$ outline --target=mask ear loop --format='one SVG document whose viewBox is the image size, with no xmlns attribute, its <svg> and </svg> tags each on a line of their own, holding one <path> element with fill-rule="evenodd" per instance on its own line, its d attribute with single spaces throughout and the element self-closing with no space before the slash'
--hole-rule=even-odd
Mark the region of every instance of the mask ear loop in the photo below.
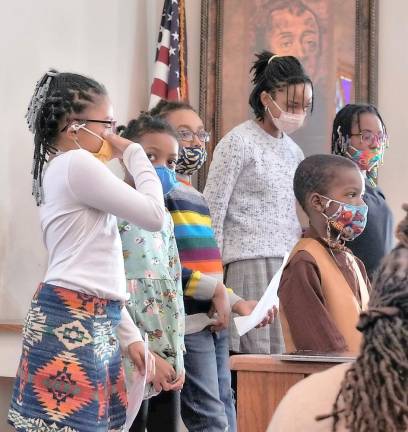
<svg viewBox="0 0 408 432">
<path fill-rule="evenodd" d="M 332 202 L 338 202 L 325 196 L 321 195 L 324 198 L 328 200 L 324 206 L 324 211 L 322 212 L 321 213 L 326 220 L 326 234 L 327 238 L 322 240 L 325 240 L 330 247 L 334 248 L 338 247 L 339 244 L 344 245 L 342 244 L 340 236 L 341 236 L 341 232 L 339 232 L 336 238 L 334 243 L 332 239 L 332 229 L 331 224 L 330 222 L 338 216 L 341 212 L 341 208 L 342 208 L 341 204 L 339 204 L 339 208 L 337 210 L 332 216 L 328 216 L 325 212 L 329 207 Z"/>
</svg>

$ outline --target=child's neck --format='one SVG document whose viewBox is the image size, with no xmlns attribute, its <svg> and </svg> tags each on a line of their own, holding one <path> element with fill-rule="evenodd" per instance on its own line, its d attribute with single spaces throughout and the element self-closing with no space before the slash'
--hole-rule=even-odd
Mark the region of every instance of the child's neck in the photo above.
<svg viewBox="0 0 408 432">
<path fill-rule="evenodd" d="M 330 238 L 327 237 L 327 230 L 326 226 L 322 226 L 313 224 L 309 220 L 309 229 L 305 232 L 305 236 L 313 238 L 318 238 L 323 240 L 330 248 L 337 249 L 342 249 L 343 245 L 341 241 L 338 240 L 334 233 L 330 230 Z"/>
</svg>

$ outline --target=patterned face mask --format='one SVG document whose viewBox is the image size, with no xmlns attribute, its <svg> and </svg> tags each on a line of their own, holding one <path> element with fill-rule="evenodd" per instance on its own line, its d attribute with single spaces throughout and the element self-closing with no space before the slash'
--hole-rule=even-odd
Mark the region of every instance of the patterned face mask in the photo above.
<svg viewBox="0 0 408 432">
<path fill-rule="evenodd" d="M 364 230 L 366 225 L 367 220 L 368 206 L 364 204 L 358 206 L 341 202 L 327 197 L 323 195 L 320 195 L 327 200 L 325 207 L 327 210 L 332 202 L 333 202 L 339 205 L 338 209 L 333 215 L 329 216 L 324 212 L 322 213 L 328 222 L 328 226 L 333 227 L 337 233 L 338 231 L 338 238 L 347 241 L 351 241 L 358 237 Z"/>
<path fill-rule="evenodd" d="M 207 158 L 207 153 L 205 148 L 197 147 L 182 147 L 179 154 L 179 158 L 176 165 L 176 172 L 180 174 L 188 175 L 192 175 L 202 167 Z"/>
</svg>

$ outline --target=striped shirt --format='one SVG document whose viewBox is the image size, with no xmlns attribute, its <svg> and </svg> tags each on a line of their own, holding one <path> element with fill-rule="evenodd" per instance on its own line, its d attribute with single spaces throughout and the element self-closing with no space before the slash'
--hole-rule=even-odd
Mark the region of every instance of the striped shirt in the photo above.
<svg viewBox="0 0 408 432">
<path fill-rule="evenodd" d="M 165 205 L 172 215 L 176 240 L 182 266 L 182 279 L 186 314 L 207 313 L 210 308 L 216 285 L 223 280 L 223 268 L 220 253 L 215 238 L 208 206 L 203 195 L 199 192 L 187 181 L 179 177 L 179 184 L 165 195 Z M 230 301 L 232 305 L 239 297 L 230 292 Z"/>
</svg>

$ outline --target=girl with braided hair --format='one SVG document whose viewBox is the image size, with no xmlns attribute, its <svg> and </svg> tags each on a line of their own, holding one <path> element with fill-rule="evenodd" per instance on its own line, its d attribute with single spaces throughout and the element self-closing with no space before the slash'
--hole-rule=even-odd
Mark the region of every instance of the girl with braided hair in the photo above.
<svg viewBox="0 0 408 432">
<path fill-rule="evenodd" d="M 363 198 L 369 208 L 366 229 L 360 237 L 350 244 L 350 248 L 356 256 L 360 258 L 365 265 L 368 274 L 371 280 L 375 271 L 379 266 L 382 258 L 391 251 L 393 244 L 393 215 L 385 199 L 384 192 L 377 186 L 378 168 L 383 162 L 384 153 L 388 144 L 387 129 L 380 114 L 375 106 L 368 104 L 348 104 L 338 112 L 333 122 L 332 141 L 332 153 L 346 157 L 356 162 L 365 178 L 365 193 Z"/>
<path fill-rule="evenodd" d="M 339 432 L 343 431 L 360 432 L 408 432 L 408 249 L 408 203 L 403 206 L 407 214 L 397 229 L 398 244 L 383 261 L 375 278 L 368 309 L 362 313 L 357 327 L 363 335 L 363 340 L 358 358 L 351 364 L 342 364 L 320 373 L 313 375 L 291 388 L 277 409 L 268 430 L 275 432 L 306 431 L 323 432 L 328 431 Z"/>
<path fill-rule="evenodd" d="M 125 422 L 127 399 L 119 347 L 127 353 L 142 374 L 146 367 L 149 375 L 154 369 L 154 358 L 149 354 L 146 366 L 144 347 L 140 332 L 123 306 L 126 300 L 126 284 L 121 244 L 115 215 L 147 230 L 155 231 L 160 229 L 164 219 L 164 208 L 161 184 L 151 164 L 140 145 L 115 135 L 112 105 L 103 86 L 92 79 L 74 73 L 61 73 L 53 70 L 46 73 L 38 82 L 27 113 L 29 128 L 34 134 L 33 193 L 38 206 L 44 242 L 49 253 L 48 266 L 43 280 L 35 293 L 24 325 L 22 354 L 7 421 L 19 431 L 101 432 L 122 430 Z M 136 190 L 115 176 L 104 164 L 112 158 L 121 158 L 133 178 Z"/>
</svg>

